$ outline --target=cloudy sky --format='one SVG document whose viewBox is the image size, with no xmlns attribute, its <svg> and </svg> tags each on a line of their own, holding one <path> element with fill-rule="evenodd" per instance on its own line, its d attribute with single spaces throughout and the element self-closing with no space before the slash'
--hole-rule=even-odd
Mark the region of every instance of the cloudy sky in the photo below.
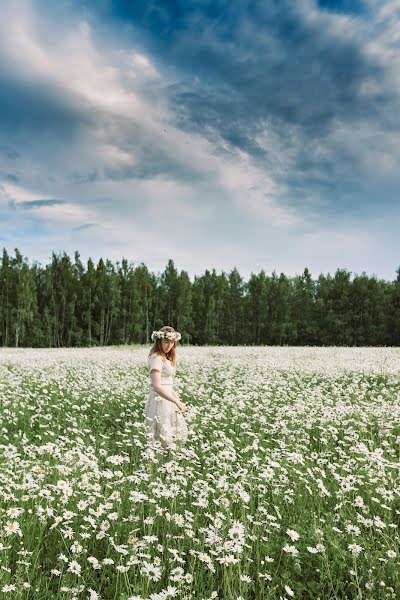
<svg viewBox="0 0 400 600">
<path fill-rule="evenodd" d="M 0 246 L 12 253 L 15 246 L 31 261 L 49 263 L 52 251 L 80 252 L 82 260 L 104 258 L 144 263 L 155 273 L 163 270 L 169 258 L 192 276 L 210 268 L 227 271 L 236 266 L 244 277 L 261 269 L 293 275 L 308 267 L 314 276 L 343 268 L 393 280 L 400 262 L 400 202 L 400 0 L 87 0 L 0 0 Z"/>
</svg>

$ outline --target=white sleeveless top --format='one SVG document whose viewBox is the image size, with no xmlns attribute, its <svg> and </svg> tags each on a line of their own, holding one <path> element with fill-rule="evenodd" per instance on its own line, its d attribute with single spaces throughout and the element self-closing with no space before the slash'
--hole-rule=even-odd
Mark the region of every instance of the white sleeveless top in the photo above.
<svg viewBox="0 0 400 600">
<path fill-rule="evenodd" d="M 157 354 L 153 354 L 148 358 L 149 370 L 149 374 L 152 369 L 156 369 L 160 371 L 161 375 L 161 385 L 173 385 L 173 379 L 176 373 L 176 369 L 169 360 L 163 360 L 161 356 Z M 151 381 L 150 377 L 150 386 L 153 387 Z"/>
</svg>

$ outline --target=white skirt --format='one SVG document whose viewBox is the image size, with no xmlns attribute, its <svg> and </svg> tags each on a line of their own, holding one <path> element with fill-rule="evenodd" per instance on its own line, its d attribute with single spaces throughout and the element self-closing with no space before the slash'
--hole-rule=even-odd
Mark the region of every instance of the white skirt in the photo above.
<svg viewBox="0 0 400 600">
<path fill-rule="evenodd" d="M 148 396 L 145 407 L 145 423 L 146 435 L 149 443 L 159 441 L 164 449 L 169 449 L 174 447 L 176 443 L 182 443 L 186 442 L 188 434 L 188 429 L 184 415 L 178 408 L 176 404 L 162 397 L 153 389 L 151 389 Z M 172 384 L 163 386 L 168 390 L 172 390 Z"/>
</svg>

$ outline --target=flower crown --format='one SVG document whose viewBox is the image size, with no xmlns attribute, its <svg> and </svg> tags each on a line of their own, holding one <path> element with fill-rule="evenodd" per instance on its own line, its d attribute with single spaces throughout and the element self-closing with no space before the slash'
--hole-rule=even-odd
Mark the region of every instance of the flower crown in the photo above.
<svg viewBox="0 0 400 600">
<path fill-rule="evenodd" d="M 151 335 L 151 340 L 153 341 L 156 339 L 163 339 L 174 340 L 178 341 L 181 339 L 181 335 L 179 332 L 163 331 L 153 331 Z"/>
</svg>

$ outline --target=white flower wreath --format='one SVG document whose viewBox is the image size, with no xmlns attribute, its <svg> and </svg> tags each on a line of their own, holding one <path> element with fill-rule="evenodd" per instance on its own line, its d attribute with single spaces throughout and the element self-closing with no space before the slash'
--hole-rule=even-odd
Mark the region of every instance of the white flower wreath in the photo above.
<svg viewBox="0 0 400 600">
<path fill-rule="evenodd" d="M 153 341 L 156 339 L 163 339 L 174 340 L 178 341 L 181 339 L 181 335 L 179 332 L 161 331 L 153 331 L 151 335 L 151 340 Z"/>
</svg>

